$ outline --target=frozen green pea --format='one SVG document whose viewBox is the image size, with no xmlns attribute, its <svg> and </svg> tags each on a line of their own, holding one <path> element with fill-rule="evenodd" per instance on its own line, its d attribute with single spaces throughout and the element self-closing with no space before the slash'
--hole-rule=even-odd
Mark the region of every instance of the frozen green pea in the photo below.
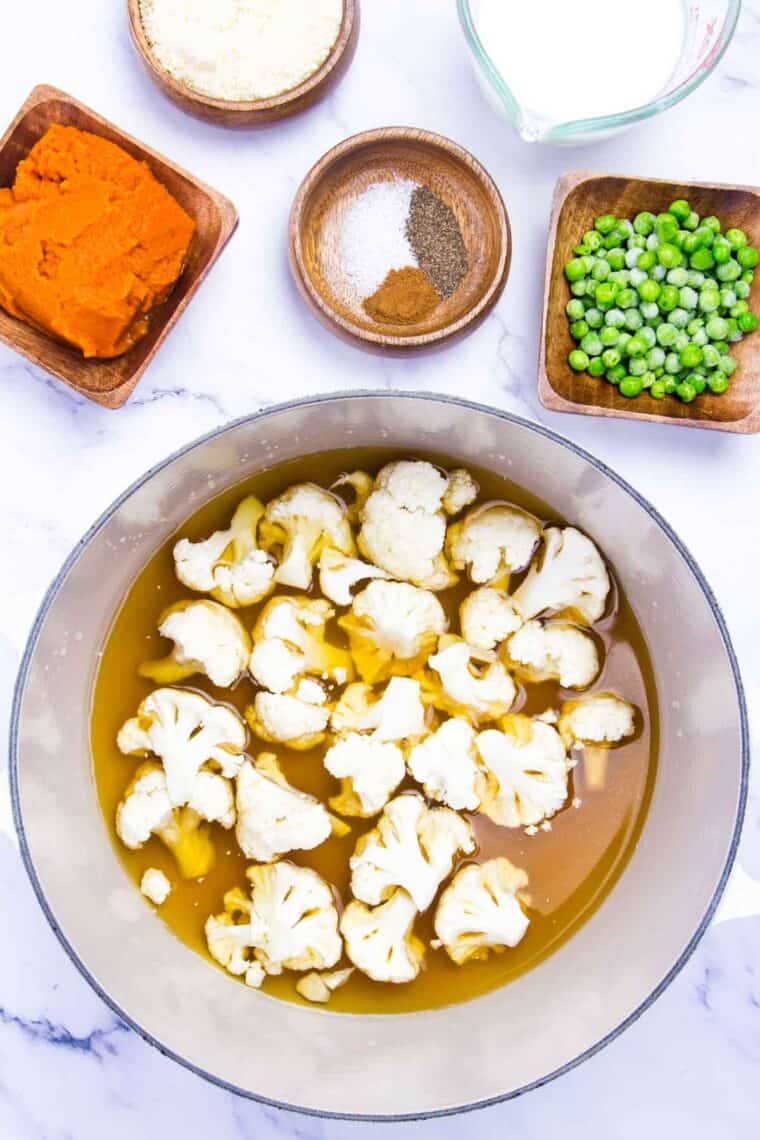
<svg viewBox="0 0 760 1140">
<path fill-rule="evenodd" d="M 732 247 L 726 239 L 722 237 L 717 237 L 713 244 L 711 252 L 716 264 L 724 264 L 731 260 L 732 256 Z"/>
<path fill-rule="evenodd" d="M 693 317 L 687 326 L 686 332 L 691 336 L 692 336 L 700 329 L 704 327 L 705 323 L 704 319 L 700 317 Z"/>
<path fill-rule="evenodd" d="M 625 314 L 625 328 L 631 332 L 635 332 L 641 328 L 644 322 L 641 314 L 638 309 L 628 309 Z"/>
<path fill-rule="evenodd" d="M 644 375 L 647 371 L 647 365 L 645 360 L 640 357 L 630 359 L 628 366 L 629 375 L 640 377 Z"/>
<path fill-rule="evenodd" d="M 580 348 L 588 357 L 600 356 L 603 350 L 603 346 L 600 338 L 596 332 L 592 330 L 583 337 L 580 343 Z"/>
<path fill-rule="evenodd" d="M 666 213 L 662 213 L 657 216 L 655 226 L 655 232 L 661 243 L 670 243 L 678 231 L 680 227 L 677 220 L 672 214 Z"/>
<path fill-rule="evenodd" d="M 722 228 L 720 220 L 716 216 L 712 215 L 704 218 L 701 224 L 708 230 L 714 233 L 720 233 Z"/>
<path fill-rule="evenodd" d="M 747 236 L 745 232 L 738 228 L 731 228 L 725 232 L 725 240 L 730 244 L 733 249 L 737 250 L 748 245 L 748 241 Z"/>
<path fill-rule="evenodd" d="M 666 355 L 664 349 L 658 346 L 650 348 L 646 358 L 648 367 L 653 370 L 664 366 Z"/>
<path fill-rule="evenodd" d="M 598 329 L 604 324 L 604 317 L 602 312 L 598 308 L 590 307 L 585 311 L 585 319 L 591 329 Z"/>
<path fill-rule="evenodd" d="M 614 307 L 606 312 L 604 315 L 605 324 L 615 328 L 622 328 L 625 322 L 625 317 L 624 313 L 621 309 Z"/>
<path fill-rule="evenodd" d="M 682 223 L 683 227 L 688 231 L 695 231 L 699 225 L 700 221 L 700 217 L 698 213 L 692 210 L 691 210 L 687 218 Z"/>
<path fill-rule="evenodd" d="M 598 378 L 605 374 L 605 369 L 601 357 L 597 356 L 589 361 L 588 369 L 587 370 L 590 375 Z"/>
<path fill-rule="evenodd" d="M 602 238 L 598 231 L 594 230 L 588 230 L 583 236 L 583 244 L 587 246 L 588 249 L 594 252 L 600 249 L 602 245 Z"/>
<path fill-rule="evenodd" d="M 638 331 L 627 344 L 627 354 L 632 357 L 644 356 L 648 350 L 649 347 L 644 337 Z"/>
<path fill-rule="evenodd" d="M 651 302 L 644 302 L 640 307 L 640 311 L 646 322 L 659 318 L 659 308 L 655 301 Z"/>
<path fill-rule="evenodd" d="M 727 389 L 729 385 L 728 378 L 721 372 L 719 372 L 707 377 L 707 385 L 712 393 L 718 395 L 723 394 Z"/>
<path fill-rule="evenodd" d="M 657 251 L 657 257 L 659 264 L 669 270 L 682 264 L 683 256 L 680 250 L 675 244 L 669 243 L 663 243 Z"/>
<path fill-rule="evenodd" d="M 656 345 L 656 334 L 654 329 L 645 326 L 640 328 L 637 334 L 646 344 L 648 350 L 652 348 Z"/>
<path fill-rule="evenodd" d="M 604 365 L 605 369 L 611 369 L 620 363 L 622 358 L 620 351 L 617 348 L 611 347 L 606 349 L 602 354 L 601 359 Z"/>
<path fill-rule="evenodd" d="M 698 395 L 705 391 L 707 384 L 706 376 L 701 373 L 696 371 L 691 371 L 685 378 L 685 382 L 691 384 L 697 394 Z"/>
<path fill-rule="evenodd" d="M 589 358 L 585 352 L 579 349 L 575 349 L 568 354 L 568 362 L 570 366 L 574 371 L 581 372 L 585 371 L 589 363 Z"/>
<path fill-rule="evenodd" d="M 647 274 L 644 270 L 635 268 L 630 271 L 630 281 L 631 287 L 638 289 L 644 283 L 649 281 Z"/>
<path fill-rule="evenodd" d="M 750 333 L 756 331 L 758 324 L 758 318 L 754 313 L 746 312 L 739 316 L 738 320 L 739 328 L 742 333 Z"/>
<path fill-rule="evenodd" d="M 679 290 L 678 305 L 681 308 L 688 311 L 693 311 L 698 307 L 699 299 L 699 295 L 695 289 L 688 285 L 683 287 Z"/>
<path fill-rule="evenodd" d="M 651 388 L 652 384 L 656 382 L 656 377 L 653 371 L 646 370 L 641 376 L 642 384 L 643 389 L 647 390 Z"/>
<path fill-rule="evenodd" d="M 647 236 L 653 233 L 656 223 L 656 219 L 655 215 L 648 211 L 644 211 L 637 214 L 634 219 L 633 226 L 635 232 L 640 235 Z"/>
<path fill-rule="evenodd" d="M 703 357 L 702 350 L 700 346 L 694 343 L 687 343 L 680 353 L 680 362 L 683 368 L 688 369 L 692 369 L 696 368 L 701 364 Z"/>
<path fill-rule="evenodd" d="M 668 313 L 679 307 L 680 297 L 680 292 L 674 285 L 664 285 L 661 289 L 658 299 L 658 305 L 661 312 Z"/>
<path fill-rule="evenodd" d="M 623 330 L 620 334 L 618 342 L 618 347 L 622 354 L 627 354 L 627 347 L 632 337 L 631 333 Z"/>
<path fill-rule="evenodd" d="M 650 272 L 651 277 L 656 281 L 661 282 L 665 280 L 667 272 L 664 266 L 657 264 L 652 269 Z"/>
<path fill-rule="evenodd" d="M 669 322 L 679 329 L 685 329 L 689 321 L 689 314 L 687 310 L 681 307 L 676 307 L 668 316 Z"/>
<path fill-rule="evenodd" d="M 673 376 L 668 375 L 663 377 L 663 381 L 666 394 L 672 394 L 676 392 L 677 381 Z"/>
<path fill-rule="evenodd" d="M 643 302 L 647 303 L 656 302 L 661 292 L 661 287 L 659 283 L 646 277 L 638 286 L 638 290 L 639 296 Z"/>
<path fill-rule="evenodd" d="M 593 279 L 599 282 L 605 281 L 609 276 L 612 270 L 609 262 L 602 259 L 598 259 L 593 266 L 591 272 Z"/>
<path fill-rule="evenodd" d="M 692 340 L 695 345 L 702 347 L 708 344 L 708 337 L 706 332 L 704 329 L 700 329 L 693 335 Z"/>
<path fill-rule="evenodd" d="M 672 352 L 667 354 L 664 366 L 665 371 L 673 375 L 677 374 L 681 371 L 682 367 L 679 354 L 675 352 Z"/>
<path fill-rule="evenodd" d="M 595 220 L 595 228 L 600 234 L 604 235 L 608 234 L 615 229 L 617 222 L 616 218 L 613 214 L 599 215 Z"/>
<path fill-rule="evenodd" d="M 621 363 L 609 369 L 606 374 L 607 380 L 614 385 L 618 385 L 627 374 L 626 367 Z"/>
<path fill-rule="evenodd" d="M 570 332 L 572 336 L 576 341 L 579 341 L 590 332 L 590 327 L 585 319 L 581 319 L 575 321 L 570 324 Z"/>
<path fill-rule="evenodd" d="M 686 286 L 688 283 L 688 271 L 682 267 L 677 267 L 669 270 L 666 279 L 668 283 L 679 288 Z"/>
<path fill-rule="evenodd" d="M 737 368 L 737 361 L 729 354 L 727 353 L 721 356 L 718 367 L 723 374 L 727 376 L 731 376 Z"/>
<path fill-rule="evenodd" d="M 617 297 L 617 306 L 624 310 L 635 308 L 638 303 L 638 298 L 637 294 L 632 288 L 628 287 L 619 291 Z"/>
<path fill-rule="evenodd" d="M 738 300 L 730 309 L 730 317 L 737 318 L 749 310 L 749 306 L 747 300 Z"/>
<path fill-rule="evenodd" d="M 698 290 L 704 283 L 705 278 L 703 273 L 693 269 L 687 270 L 687 285 Z"/>
<path fill-rule="evenodd" d="M 750 285 L 742 280 L 739 280 L 734 283 L 733 289 L 737 299 L 746 299 L 749 297 L 751 290 Z"/>
<path fill-rule="evenodd" d="M 564 268 L 565 274 L 569 282 L 577 282 L 586 276 L 586 267 L 583 258 L 574 258 L 567 262 Z"/>
<path fill-rule="evenodd" d="M 628 269 L 635 269 L 643 251 L 637 247 L 633 247 L 625 253 L 625 263 Z"/>
<path fill-rule="evenodd" d="M 586 293 L 586 289 L 587 283 L 584 277 L 580 279 L 573 281 L 570 286 L 571 292 L 575 297 L 583 297 Z"/>
<path fill-rule="evenodd" d="M 691 209 L 689 203 L 684 199 L 676 199 L 670 206 L 668 212 L 676 218 L 681 225 L 691 215 Z"/>
<path fill-rule="evenodd" d="M 649 392 L 652 397 L 659 400 L 664 398 L 666 393 L 664 382 L 655 378 L 649 389 Z"/>
<path fill-rule="evenodd" d="M 677 330 L 676 338 L 673 344 L 673 350 L 679 353 L 691 342 L 689 336 L 682 328 Z"/>
<path fill-rule="evenodd" d="M 634 232 L 634 228 L 632 222 L 628 219 L 619 219 L 617 223 L 617 230 L 626 239 L 630 237 Z"/>
<path fill-rule="evenodd" d="M 638 249 L 642 251 L 646 250 L 646 238 L 642 235 L 635 233 L 628 239 L 627 246 L 629 250 L 634 249 Z"/>
<path fill-rule="evenodd" d="M 657 265 L 656 252 L 648 249 L 643 251 L 638 260 L 637 267 L 647 272 L 649 272 Z"/>
<path fill-rule="evenodd" d="M 634 398 L 641 394 L 643 386 L 640 378 L 632 375 L 627 375 L 620 383 L 619 389 L 622 395 L 628 398 Z"/>
<path fill-rule="evenodd" d="M 720 354 L 713 344 L 707 343 L 703 348 L 703 366 L 707 369 L 713 369 L 717 367 L 720 359 Z"/>
<path fill-rule="evenodd" d="M 694 253 L 690 255 L 690 267 L 695 270 L 702 271 L 710 270 L 715 264 L 711 250 L 704 248 L 700 248 Z"/>
<path fill-rule="evenodd" d="M 720 303 L 723 309 L 730 309 L 736 303 L 738 298 L 735 289 L 724 286 L 719 291 L 720 299 Z"/>
<path fill-rule="evenodd" d="M 689 256 L 698 250 L 703 244 L 701 235 L 697 233 L 687 233 L 684 239 L 682 247 L 684 254 Z"/>
<path fill-rule="evenodd" d="M 600 329 L 599 334 L 602 344 L 606 347 L 614 346 L 618 341 L 620 335 L 618 329 L 612 326 L 605 326 Z"/>
<path fill-rule="evenodd" d="M 720 304 L 720 297 L 717 289 L 711 289 L 703 288 L 699 296 L 699 309 L 705 313 L 711 313 L 718 309 Z"/>
<path fill-rule="evenodd" d="M 677 396 L 685 403 L 690 403 L 696 398 L 697 394 L 696 390 L 693 385 L 685 381 L 683 381 L 677 384 L 676 391 Z"/>
<path fill-rule="evenodd" d="M 741 268 L 737 261 L 732 259 L 724 264 L 718 265 L 716 271 L 716 275 L 719 281 L 724 282 L 732 282 L 740 278 L 742 274 Z"/>
<path fill-rule="evenodd" d="M 606 263 L 609 265 L 610 269 L 618 271 L 623 270 L 626 266 L 626 253 L 622 248 L 616 247 L 608 251 Z"/>
<path fill-rule="evenodd" d="M 674 326 L 665 321 L 656 331 L 656 338 L 659 345 L 666 347 L 673 345 L 676 339 L 678 330 Z"/>
<path fill-rule="evenodd" d="M 736 258 L 742 269 L 754 269 L 760 260 L 760 252 L 754 247 L 746 245 L 739 248 L 736 252 Z"/>
<path fill-rule="evenodd" d="M 755 275 L 753 270 L 747 270 L 743 271 L 741 275 L 741 280 L 745 282 L 751 286 L 754 282 Z"/>
<path fill-rule="evenodd" d="M 571 299 L 566 306 L 566 315 L 572 320 L 578 320 L 583 318 L 585 310 L 585 307 L 583 303 L 580 299 Z"/>
</svg>

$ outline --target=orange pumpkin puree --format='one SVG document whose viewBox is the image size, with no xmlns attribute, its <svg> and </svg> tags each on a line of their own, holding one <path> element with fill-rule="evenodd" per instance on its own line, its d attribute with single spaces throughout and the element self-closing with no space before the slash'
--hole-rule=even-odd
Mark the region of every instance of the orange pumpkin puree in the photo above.
<svg viewBox="0 0 760 1140">
<path fill-rule="evenodd" d="M 80 349 L 85 357 L 111 358 L 123 354 L 147 332 L 150 312 L 167 297 L 183 268 L 196 224 L 146 166 L 111 141 L 73 127 L 52 125 L 18 166 L 13 188 L 0 190 L 0 304 L 8 313 Z"/>
</svg>

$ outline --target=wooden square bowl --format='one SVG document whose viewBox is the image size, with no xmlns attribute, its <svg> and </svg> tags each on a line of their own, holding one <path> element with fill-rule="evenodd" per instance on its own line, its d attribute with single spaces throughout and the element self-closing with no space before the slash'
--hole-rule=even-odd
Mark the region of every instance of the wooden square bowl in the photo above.
<svg viewBox="0 0 760 1140">
<path fill-rule="evenodd" d="M 237 210 L 229 200 L 63 92 L 48 86 L 35 87 L 0 142 L 0 186 L 11 186 L 18 164 L 52 124 L 74 126 L 101 136 L 117 144 L 135 158 L 146 162 L 157 179 L 165 186 L 197 224 L 184 268 L 167 300 L 153 312 L 148 334 L 124 355 L 109 360 L 87 359 L 78 351 L 0 310 L 0 340 L 85 396 L 106 407 L 115 408 L 123 404 L 212 267 L 238 224 Z"/>
<path fill-rule="evenodd" d="M 544 407 L 554 411 L 652 421 L 742 433 L 760 432 L 760 332 L 748 335 L 730 350 L 739 363 L 727 392 L 717 397 L 707 392 L 688 405 L 669 395 L 658 402 L 645 394 L 633 400 L 621 396 L 617 388 L 603 379 L 574 372 L 567 363 L 568 354 L 575 346 L 564 307 L 571 296 L 563 265 L 573 256 L 572 250 L 598 215 L 609 213 L 632 219 L 639 211 L 663 212 L 675 199 L 686 198 L 701 216 L 717 215 L 725 228 L 738 227 L 744 229 L 753 245 L 760 246 L 760 190 L 752 187 L 680 182 L 572 172 L 560 177 L 554 192 L 548 245 L 538 384 L 539 397 Z M 758 284 L 754 284 L 749 304 L 755 311 L 758 307 Z"/>
</svg>

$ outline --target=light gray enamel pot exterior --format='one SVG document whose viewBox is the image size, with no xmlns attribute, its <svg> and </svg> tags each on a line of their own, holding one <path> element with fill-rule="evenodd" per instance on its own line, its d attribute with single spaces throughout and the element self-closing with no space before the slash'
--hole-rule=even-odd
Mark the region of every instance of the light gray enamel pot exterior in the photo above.
<svg viewBox="0 0 760 1140">
<path fill-rule="evenodd" d="M 192 445 L 144 477 L 109 510 L 74 551 L 45 600 L 30 640 L 18 682 L 12 729 L 11 766 L 15 812 L 27 866 L 42 906 L 69 954 L 98 992 L 149 1041 L 196 1071 L 237 1092 L 312 1112 L 382 1118 L 424 1116 L 480 1105 L 535 1087 L 589 1055 L 634 1019 L 678 971 L 706 926 L 731 866 L 744 804 L 747 757 L 744 705 L 735 661 L 720 613 L 698 569 L 662 519 L 622 481 L 589 456 L 548 431 L 481 407 L 443 398 L 369 394 L 300 402 L 240 421 Z M 99 649 L 115 611 L 140 567 L 194 509 L 214 494 L 265 467 L 307 453 L 346 446 L 379 444 L 442 451 L 502 473 L 535 493 L 595 538 L 608 555 L 641 623 L 654 661 L 661 713 L 660 767 L 650 812 L 637 848 L 622 877 L 600 909 L 570 942 L 526 976 L 487 997 L 434 1012 L 384 1017 L 352 1017 L 292 1006 L 245 989 L 178 942 L 138 895 L 117 859 L 95 798 L 88 740 L 88 711 Z"/>
</svg>

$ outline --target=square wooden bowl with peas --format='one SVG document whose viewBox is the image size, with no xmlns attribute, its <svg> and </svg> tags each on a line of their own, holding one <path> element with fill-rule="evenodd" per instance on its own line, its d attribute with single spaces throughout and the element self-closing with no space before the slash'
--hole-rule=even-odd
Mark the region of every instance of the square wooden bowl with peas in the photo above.
<svg viewBox="0 0 760 1140">
<path fill-rule="evenodd" d="M 760 332 L 756 312 L 760 306 L 755 280 L 760 253 L 760 190 L 751 187 L 686 183 L 574 172 L 560 178 L 555 189 L 549 238 L 539 371 L 539 398 L 546 408 L 557 411 L 648 420 L 743 433 L 760 432 Z"/>
</svg>

